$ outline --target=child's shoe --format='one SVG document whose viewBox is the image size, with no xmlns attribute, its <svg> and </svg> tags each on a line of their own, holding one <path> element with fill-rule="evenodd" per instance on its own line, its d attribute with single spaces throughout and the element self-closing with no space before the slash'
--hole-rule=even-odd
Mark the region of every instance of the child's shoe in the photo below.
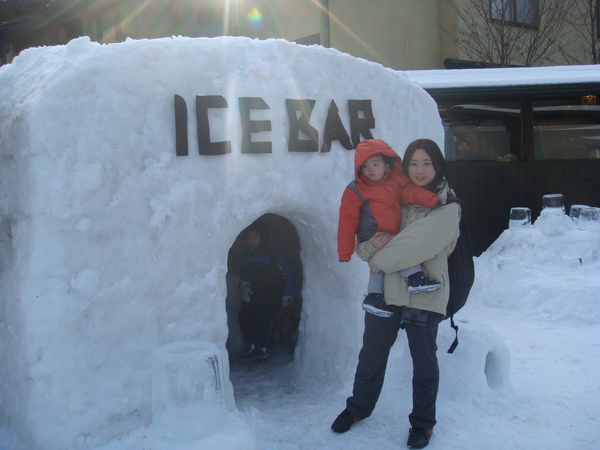
<svg viewBox="0 0 600 450">
<path fill-rule="evenodd" d="M 382 317 L 389 317 L 393 316 L 393 312 L 389 310 L 384 300 L 383 294 L 376 293 L 371 293 L 366 296 L 363 302 L 362 306 L 363 310 L 369 313 Z"/>
<path fill-rule="evenodd" d="M 241 353 L 240 352 L 240 357 L 243 358 L 248 358 L 252 356 L 257 352 L 258 348 L 254 343 L 252 343 L 248 345 L 246 350 Z"/>
<path fill-rule="evenodd" d="M 261 361 L 267 361 L 271 356 L 271 349 L 266 347 L 258 347 L 258 349 L 256 352 L 256 360 Z"/>
<path fill-rule="evenodd" d="M 409 293 L 414 294 L 421 292 L 428 292 L 437 290 L 441 287 L 441 283 L 428 277 L 422 270 L 411 275 L 406 279 L 407 283 L 407 288 Z"/>
</svg>

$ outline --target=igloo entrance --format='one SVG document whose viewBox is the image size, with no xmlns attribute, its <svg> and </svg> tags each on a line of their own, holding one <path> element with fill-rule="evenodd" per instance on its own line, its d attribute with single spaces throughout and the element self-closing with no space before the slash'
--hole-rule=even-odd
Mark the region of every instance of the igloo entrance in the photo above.
<svg viewBox="0 0 600 450">
<path fill-rule="evenodd" d="M 298 340 L 298 328 L 302 304 L 302 296 L 303 272 L 300 254 L 300 244 L 297 231 L 293 224 L 287 219 L 277 214 L 268 213 L 257 219 L 265 225 L 268 234 L 269 246 L 281 254 L 288 263 L 293 274 L 294 281 L 293 302 L 289 307 L 279 309 L 274 316 L 272 333 L 274 345 L 279 349 L 285 350 L 289 353 L 293 352 Z M 239 287 L 240 281 L 241 256 L 246 246 L 243 229 L 233 243 L 228 253 L 227 272 L 227 297 L 226 304 L 229 333 L 227 343 L 227 349 L 232 357 L 236 357 L 245 346 L 238 319 L 241 303 Z"/>
<path fill-rule="evenodd" d="M 294 281 L 293 301 L 289 306 L 279 308 L 274 315 L 270 332 L 272 337 L 271 358 L 263 364 L 252 358 L 241 358 L 240 354 L 246 347 L 240 325 L 239 316 L 242 303 L 239 286 L 240 285 L 241 257 L 246 245 L 244 229 L 237 236 L 228 253 L 227 289 L 226 308 L 229 333 L 226 346 L 229 354 L 230 364 L 230 377 L 235 391 L 236 403 L 243 402 L 252 394 L 253 389 L 244 389 L 249 375 L 256 381 L 270 379 L 273 375 L 289 365 L 293 358 L 293 353 L 298 342 L 302 305 L 303 270 L 300 255 L 300 241 L 295 227 L 287 218 L 269 212 L 258 219 L 266 228 L 269 247 L 278 252 L 284 257 L 291 270 Z"/>
</svg>

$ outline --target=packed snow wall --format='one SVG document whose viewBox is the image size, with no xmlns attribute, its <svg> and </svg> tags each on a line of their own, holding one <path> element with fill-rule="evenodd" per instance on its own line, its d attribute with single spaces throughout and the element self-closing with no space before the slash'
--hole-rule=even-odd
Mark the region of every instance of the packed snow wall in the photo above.
<svg viewBox="0 0 600 450">
<path fill-rule="evenodd" d="M 0 405 L 3 424 L 17 430 L 24 442 L 36 448 L 68 448 L 98 445 L 151 420 L 151 350 L 165 343 L 187 340 L 216 342 L 224 351 L 228 333 L 225 305 L 228 250 L 240 232 L 262 214 L 273 213 L 290 220 L 299 234 L 304 272 L 303 316 L 293 368 L 299 375 L 313 373 L 332 378 L 351 373 L 362 326 L 360 303 L 368 275 L 366 264 L 355 259 L 347 265 L 339 263 L 335 247 L 340 194 L 352 177 L 354 146 L 370 136 L 388 141 L 401 155 L 409 142 L 424 136 L 443 143 L 443 130 L 434 100 L 402 74 L 328 48 L 301 46 L 280 40 L 259 41 L 242 38 L 175 38 L 100 45 L 82 37 L 65 46 L 29 49 L 0 70 Z"/>
</svg>

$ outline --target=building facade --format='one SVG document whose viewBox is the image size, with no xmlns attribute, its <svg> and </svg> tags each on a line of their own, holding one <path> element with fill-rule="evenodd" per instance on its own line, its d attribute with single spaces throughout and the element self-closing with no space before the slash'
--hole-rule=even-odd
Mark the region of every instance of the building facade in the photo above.
<svg viewBox="0 0 600 450">
<path fill-rule="evenodd" d="M 581 11 L 575 16 L 575 7 L 570 8 L 570 15 L 558 19 L 550 16 L 549 4 L 563 5 L 562 0 L 386 0 L 359 1 L 339 0 L 304 0 L 284 1 L 262 0 L 231 0 L 227 1 L 189 0 L 168 1 L 164 0 L 0 0 L 0 54 L 3 64 L 10 62 L 23 49 L 34 46 L 65 44 L 75 37 L 86 36 L 100 43 L 120 42 L 126 39 L 156 38 L 181 35 L 190 37 L 243 36 L 262 39 L 279 38 L 306 44 L 319 44 L 399 70 L 442 69 L 446 60 L 474 60 L 480 55 L 464 44 L 474 40 L 474 34 L 487 41 L 496 39 L 495 34 L 484 30 L 503 29 L 502 34 L 516 39 L 530 39 L 549 28 L 565 27 L 563 32 L 556 34 L 554 46 L 563 52 L 555 52 L 551 58 L 534 65 L 550 65 L 570 63 L 563 55 L 572 55 L 592 38 L 598 39 L 598 0 L 573 0 Z M 598 62 L 581 60 L 578 64 Z"/>
</svg>

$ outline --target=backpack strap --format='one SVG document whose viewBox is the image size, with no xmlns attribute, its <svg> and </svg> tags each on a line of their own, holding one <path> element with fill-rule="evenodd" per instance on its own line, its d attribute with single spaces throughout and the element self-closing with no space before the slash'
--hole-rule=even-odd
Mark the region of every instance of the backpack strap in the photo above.
<svg viewBox="0 0 600 450">
<path fill-rule="evenodd" d="M 464 207 L 464 201 L 460 199 L 454 195 L 450 193 L 448 193 L 446 203 L 447 204 L 455 202 L 460 204 L 462 208 L 463 205 Z M 462 217 L 461 220 L 462 222 Z"/>
<path fill-rule="evenodd" d="M 284 286 L 288 279 L 288 275 L 286 271 L 280 262 L 274 254 L 273 254 L 269 248 L 268 254 L 273 271 L 275 272 L 282 286 Z"/>
<path fill-rule="evenodd" d="M 454 314 L 450 314 L 450 325 L 455 331 L 455 338 L 446 353 L 452 354 L 458 345 L 459 341 L 458 340 L 458 333 L 459 327 L 455 324 L 454 319 Z M 447 198 L 446 204 L 450 203 L 455 202 L 459 203 L 462 207 L 465 203 L 460 199 L 455 196 L 456 195 L 449 194 Z M 464 225 L 461 217 L 459 224 L 459 228 L 462 234 Z"/>
<path fill-rule="evenodd" d="M 459 327 L 455 324 L 454 319 L 454 315 L 453 313 L 450 317 L 450 322 L 451 326 L 455 331 L 455 338 L 453 342 L 447 351 L 447 353 L 452 354 L 458 345 L 459 341 L 458 340 L 458 331 Z"/>
</svg>

